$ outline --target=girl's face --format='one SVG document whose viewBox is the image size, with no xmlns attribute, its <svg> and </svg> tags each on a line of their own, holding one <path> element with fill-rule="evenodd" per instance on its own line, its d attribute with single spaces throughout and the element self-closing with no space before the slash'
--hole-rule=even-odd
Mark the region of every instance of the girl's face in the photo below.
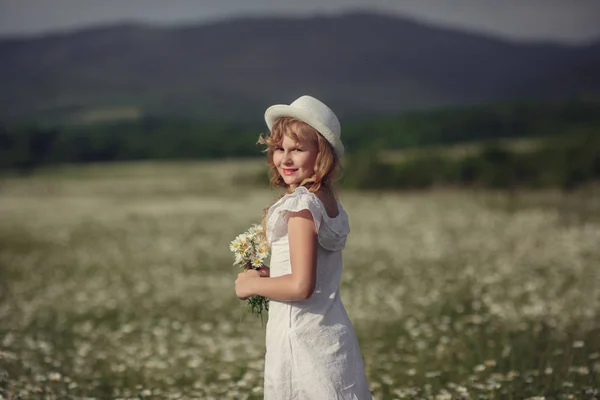
<svg viewBox="0 0 600 400">
<path fill-rule="evenodd" d="M 315 162 L 317 157 L 318 149 L 316 141 L 308 139 L 298 134 L 298 141 L 283 134 L 283 140 L 279 147 L 275 147 L 273 155 L 273 163 L 286 184 L 296 186 L 306 179 L 312 177 L 314 173 Z"/>
</svg>

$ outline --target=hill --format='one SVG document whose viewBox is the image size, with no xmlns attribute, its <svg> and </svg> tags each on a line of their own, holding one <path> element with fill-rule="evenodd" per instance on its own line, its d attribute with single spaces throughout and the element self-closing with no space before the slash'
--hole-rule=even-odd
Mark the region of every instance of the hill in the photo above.
<svg viewBox="0 0 600 400">
<path fill-rule="evenodd" d="M 344 118 L 373 116 L 417 109 L 474 104 L 513 98 L 574 98 L 596 96 L 600 93 L 600 78 L 596 72 L 600 57 L 600 44 L 575 47 L 542 43 L 517 43 L 426 25 L 402 18 L 366 13 L 352 13 L 340 16 L 299 18 L 247 18 L 202 25 L 164 28 L 139 25 L 108 26 L 35 38 L 7 38 L 0 40 L 0 121 L 11 122 L 21 120 L 79 121 L 100 118 L 181 117 L 199 119 L 257 121 L 266 106 L 275 102 L 287 102 L 306 92 L 323 98 Z"/>
</svg>

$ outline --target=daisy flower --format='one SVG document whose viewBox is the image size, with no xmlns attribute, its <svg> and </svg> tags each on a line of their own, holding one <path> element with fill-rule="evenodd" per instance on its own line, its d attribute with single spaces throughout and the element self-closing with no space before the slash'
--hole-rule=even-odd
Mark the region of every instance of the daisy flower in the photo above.
<svg viewBox="0 0 600 400">
<path fill-rule="evenodd" d="M 266 245 L 264 244 L 260 244 L 256 249 L 256 253 L 258 257 L 262 260 L 264 260 L 267 256 L 268 254 L 268 250 Z"/>
<path fill-rule="evenodd" d="M 234 256 L 234 265 L 246 269 L 259 269 L 264 266 L 263 262 L 268 256 L 269 250 L 265 240 L 263 225 L 254 224 L 245 232 L 239 235 L 230 243 L 229 247 Z M 262 296 L 253 296 L 246 300 L 252 312 L 261 314 L 263 310 L 268 311 L 269 300 Z"/>
<path fill-rule="evenodd" d="M 229 247 L 230 251 L 237 254 L 238 253 L 241 246 L 241 243 L 239 239 L 237 238 L 231 242 Z"/>
<path fill-rule="evenodd" d="M 260 258 L 256 257 L 251 260 L 251 264 L 253 268 L 258 269 L 262 267 L 262 260 Z"/>
</svg>

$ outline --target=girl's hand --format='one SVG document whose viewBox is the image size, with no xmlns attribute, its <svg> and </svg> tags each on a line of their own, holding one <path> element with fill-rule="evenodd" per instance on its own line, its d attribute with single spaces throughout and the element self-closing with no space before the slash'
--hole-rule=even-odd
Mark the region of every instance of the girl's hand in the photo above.
<svg viewBox="0 0 600 400">
<path fill-rule="evenodd" d="M 245 300 L 255 294 L 251 290 L 251 286 L 254 279 L 259 279 L 260 275 L 259 271 L 253 270 L 247 270 L 249 271 L 239 273 L 237 278 L 235 282 L 235 288 L 236 294 L 240 300 Z"/>
<path fill-rule="evenodd" d="M 260 277 L 266 278 L 264 277 L 270 277 L 270 268 L 264 265 L 256 271 L 259 271 Z"/>
</svg>

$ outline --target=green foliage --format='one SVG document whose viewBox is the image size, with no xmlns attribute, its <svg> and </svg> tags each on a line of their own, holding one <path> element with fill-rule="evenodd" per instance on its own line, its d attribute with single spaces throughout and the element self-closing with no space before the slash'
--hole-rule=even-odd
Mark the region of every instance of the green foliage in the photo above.
<svg viewBox="0 0 600 400">
<path fill-rule="evenodd" d="M 61 130 L 31 127 L 25 128 L 0 128 L 0 140 L 2 160 L 1 169 L 13 169 L 30 168 L 49 163 L 79 163 L 150 159 L 200 159 L 255 156 L 261 154 L 255 144 L 260 130 L 249 125 L 208 123 L 200 124 L 178 121 L 158 120 L 148 119 L 140 122 L 86 126 L 72 126 Z"/>
<path fill-rule="evenodd" d="M 59 135 L 58 131 L 53 129 L 22 128 L 13 131 L 9 131 L 0 125 L 0 169 L 13 169 L 21 173 L 27 173 L 35 168 L 48 162 L 48 159 L 54 150 L 54 146 Z"/>
<path fill-rule="evenodd" d="M 575 102 L 498 104 L 462 109 L 447 109 L 436 111 L 427 111 L 415 112 L 399 116 L 348 124 L 344 129 L 344 142 L 350 151 L 372 146 L 376 140 L 388 148 L 402 148 L 440 144 L 446 144 L 502 138 L 541 137 L 564 134 L 568 132 L 589 130 L 600 127 L 600 103 L 596 101 L 584 102 Z"/>
<path fill-rule="evenodd" d="M 569 190 L 591 181 L 600 180 L 600 135 L 591 133 L 586 135 L 562 136 L 545 139 L 539 147 L 525 152 L 514 151 L 505 146 L 495 143 L 484 145 L 478 153 L 461 158 L 452 157 L 440 151 L 425 151 L 407 160 L 397 163 L 384 162 L 375 154 L 360 153 L 351 157 L 346 168 L 346 184 L 350 187 L 366 189 L 417 189 L 443 185 L 452 185 L 484 187 L 500 189 L 556 187 Z"/>
<path fill-rule="evenodd" d="M 596 132 L 600 131 L 600 102 L 580 102 L 498 104 L 459 110 L 455 109 L 412 113 L 401 116 L 345 123 L 343 137 L 350 156 L 350 163 L 343 182 L 349 187 L 373 189 L 416 188 L 456 184 L 504 188 L 522 186 L 542 187 L 557 186 L 568 189 L 598 177 L 598 141 Z M 225 122 L 196 122 L 147 118 L 140 121 L 93 125 L 74 125 L 62 128 L 24 127 L 0 128 L 0 169 L 26 172 L 45 164 L 101 162 L 159 159 L 200 159 L 262 156 L 256 143 L 262 124 L 237 124 Z M 427 150 L 429 145 L 484 141 L 489 142 L 501 138 L 548 137 L 561 136 L 560 140 L 552 139 L 534 152 L 518 153 L 496 144 L 489 145 L 480 153 L 457 160 L 438 150 Z M 426 149 L 408 161 L 392 164 L 379 161 L 379 150 L 400 149 L 419 146 Z"/>
</svg>

